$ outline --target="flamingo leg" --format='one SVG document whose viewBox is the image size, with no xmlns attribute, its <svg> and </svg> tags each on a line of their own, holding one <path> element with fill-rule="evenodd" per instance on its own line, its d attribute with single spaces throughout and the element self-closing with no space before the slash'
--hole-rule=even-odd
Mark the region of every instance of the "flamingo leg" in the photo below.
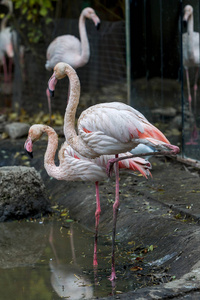
<svg viewBox="0 0 200 300">
<path fill-rule="evenodd" d="M 12 71 L 13 59 L 11 58 L 9 58 L 8 74 L 8 81 L 11 82 L 12 80 Z"/>
<path fill-rule="evenodd" d="M 192 100 L 190 88 L 190 87 L 189 72 L 187 68 L 186 71 L 186 77 L 187 83 L 188 95 L 189 109 L 191 113 L 191 104 Z"/>
<path fill-rule="evenodd" d="M 4 81 L 7 82 L 8 80 L 8 74 L 6 60 L 5 56 L 4 55 L 2 59 L 3 65 L 4 77 Z"/>
<path fill-rule="evenodd" d="M 117 216 L 120 203 L 119 200 L 119 165 L 117 161 L 115 168 L 116 166 L 116 184 L 115 197 L 115 201 L 113 205 L 113 224 L 112 241 L 112 264 L 111 275 L 109 279 L 112 281 L 116 279 L 115 264 L 115 244 L 116 228 Z M 116 157 L 114 158 L 118 158 L 118 154 L 114 156 Z"/>
<path fill-rule="evenodd" d="M 196 115 L 196 97 L 198 88 L 197 84 L 199 72 L 199 68 L 197 68 L 195 75 L 194 91 L 194 112 Z"/>
<path fill-rule="evenodd" d="M 99 186 L 98 182 L 95 182 L 96 192 L 96 204 L 95 221 L 95 237 L 94 248 L 93 265 L 96 266 L 98 265 L 97 258 L 97 246 L 98 232 L 99 220 L 101 212 L 100 203 L 99 190 Z"/>
</svg>

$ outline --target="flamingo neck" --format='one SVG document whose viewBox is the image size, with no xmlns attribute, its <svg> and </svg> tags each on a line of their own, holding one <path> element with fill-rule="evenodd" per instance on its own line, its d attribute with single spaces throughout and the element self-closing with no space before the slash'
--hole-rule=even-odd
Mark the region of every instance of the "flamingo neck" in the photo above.
<svg viewBox="0 0 200 300">
<path fill-rule="evenodd" d="M 12 1 L 6 1 L 8 2 L 4 4 L 8 7 L 8 11 L 9 10 L 7 15 L 2 19 L 1 26 L 1 31 L 5 29 L 7 24 L 8 20 L 10 17 L 13 11 L 13 8 Z"/>
<path fill-rule="evenodd" d="M 74 69 L 71 68 L 66 71 L 66 74 L 69 78 L 70 85 L 70 89 L 68 101 L 64 118 L 64 133 L 67 143 L 76 151 L 82 155 L 86 157 L 95 157 L 97 156 L 92 149 L 89 148 L 82 139 L 81 136 L 77 135 L 77 133 L 75 129 L 75 120 L 76 110 L 79 102 L 80 96 L 80 82 L 78 77 Z"/>
<path fill-rule="evenodd" d="M 57 178 L 59 167 L 58 168 L 55 164 L 54 158 L 55 160 L 55 154 L 58 147 L 58 137 L 56 133 L 53 129 L 48 126 L 43 125 L 43 132 L 47 133 L 48 137 L 48 142 L 47 147 L 44 158 L 44 166 L 49 176 L 51 176 L 55 178 Z"/>
<path fill-rule="evenodd" d="M 187 30 L 188 35 L 191 35 L 193 33 L 194 29 L 194 20 L 193 15 L 192 13 L 188 19 Z"/>
<path fill-rule="evenodd" d="M 86 30 L 86 19 L 84 15 L 82 14 L 81 13 L 79 20 L 79 31 L 81 43 L 81 55 L 79 65 L 80 67 L 86 64 L 89 60 L 90 54 L 90 50 L 88 38 Z"/>
</svg>

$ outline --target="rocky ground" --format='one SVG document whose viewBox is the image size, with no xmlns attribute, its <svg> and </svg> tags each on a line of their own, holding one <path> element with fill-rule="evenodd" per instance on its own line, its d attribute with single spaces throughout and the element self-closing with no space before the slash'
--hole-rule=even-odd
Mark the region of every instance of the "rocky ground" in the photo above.
<svg viewBox="0 0 200 300">
<path fill-rule="evenodd" d="M 200 241 L 200 230 L 199 226 L 200 214 L 200 207 L 199 200 L 200 186 L 199 169 L 168 158 L 151 158 L 153 178 L 147 180 L 139 176 L 121 173 L 120 180 L 120 197 L 121 203 L 117 226 L 117 237 L 118 243 L 130 252 L 137 253 L 137 257 L 144 257 L 140 260 L 135 260 L 132 264 L 128 260 L 126 266 L 115 266 L 119 270 L 124 267 L 128 270 L 133 270 L 138 278 L 146 278 L 146 287 L 124 294 L 109 298 L 124 299 L 199 299 L 200 293 L 200 265 L 199 261 Z M 1 165 L 11 166 L 15 165 L 32 166 L 40 173 L 52 203 L 61 205 L 69 209 L 71 217 L 94 231 L 95 191 L 94 184 L 81 182 L 66 182 L 58 181 L 49 178 L 43 166 L 43 157 L 46 146 L 46 140 L 41 141 L 34 145 L 34 159 L 30 160 L 25 154 L 23 148 L 25 139 L 12 140 L 8 139 L 1 141 Z M 114 177 L 100 184 L 100 191 L 102 214 L 100 220 L 100 236 L 104 234 L 110 234 L 112 226 L 112 205 L 114 198 Z"/>
</svg>

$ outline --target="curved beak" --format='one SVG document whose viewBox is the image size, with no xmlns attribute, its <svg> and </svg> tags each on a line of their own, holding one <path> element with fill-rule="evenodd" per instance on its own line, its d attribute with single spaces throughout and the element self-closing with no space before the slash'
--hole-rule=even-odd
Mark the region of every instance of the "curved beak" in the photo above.
<svg viewBox="0 0 200 300">
<path fill-rule="evenodd" d="M 33 154 L 32 149 L 33 144 L 31 139 L 32 138 L 28 137 L 24 145 L 24 147 L 28 155 L 32 158 L 33 158 Z"/>
<path fill-rule="evenodd" d="M 99 18 L 96 14 L 92 14 L 92 16 L 91 17 L 97 29 L 97 31 L 100 27 L 100 23 L 101 23 Z"/>
<path fill-rule="evenodd" d="M 33 152 L 30 152 L 25 149 L 27 154 L 32 158 L 33 158 Z"/>
<path fill-rule="evenodd" d="M 48 89 L 51 97 L 55 96 L 54 95 L 54 92 L 56 84 L 57 84 L 57 80 L 55 76 L 55 71 L 52 76 L 50 78 L 48 82 Z"/>
</svg>

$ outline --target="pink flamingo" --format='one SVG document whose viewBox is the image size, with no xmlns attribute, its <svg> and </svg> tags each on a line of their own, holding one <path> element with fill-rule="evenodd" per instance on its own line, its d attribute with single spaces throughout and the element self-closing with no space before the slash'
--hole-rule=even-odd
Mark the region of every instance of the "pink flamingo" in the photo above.
<svg viewBox="0 0 200 300">
<path fill-rule="evenodd" d="M 191 104 L 192 100 L 190 88 L 189 72 L 188 69 L 194 67 L 196 68 L 194 87 L 194 109 L 196 113 L 196 100 L 197 90 L 198 88 L 197 83 L 199 72 L 199 64 L 200 66 L 199 53 L 200 50 L 199 45 L 199 32 L 194 32 L 194 28 L 193 7 L 190 5 L 186 5 L 184 9 L 183 21 L 185 25 L 186 23 L 187 25 L 187 32 L 182 35 L 183 53 L 183 64 L 186 72 L 186 76 L 188 95 L 189 109 L 191 113 L 192 111 Z M 193 141 L 198 138 L 198 134 L 196 124 L 196 120 L 193 128 L 190 141 L 185 144 L 197 144 L 197 142 Z"/>
<path fill-rule="evenodd" d="M 108 103 L 103 103 L 92 106 L 84 111 L 83 111 L 78 120 L 78 135 L 75 129 L 75 116 L 80 96 L 80 82 L 75 70 L 69 65 L 65 63 L 58 63 L 54 68 L 54 72 L 50 79 L 48 84 L 50 92 L 54 91 L 57 81 L 67 76 L 69 77 L 70 86 L 70 90 L 68 102 L 66 109 L 64 123 L 64 133 L 67 141 L 74 150 L 83 156 L 89 158 L 95 158 L 101 155 L 106 155 L 115 154 L 116 158 L 118 157 L 118 153 L 123 153 L 132 149 L 141 143 L 154 148 L 157 150 L 167 151 L 167 153 L 175 154 L 179 152 L 179 147 L 170 144 L 166 137 L 139 112 L 133 108 L 123 103 L 116 102 Z M 118 162 L 116 165 L 116 195 L 115 202 L 113 206 L 113 236 L 112 259 L 112 271 L 110 280 L 114 280 L 116 278 L 114 258 L 114 245 L 116 225 L 117 214 L 119 206 L 119 173 Z M 151 154 L 155 155 L 156 151 Z"/>
<path fill-rule="evenodd" d="M 10 82 L 12 77 L 12 68 L 14 53 L 13 43 L 16 44 L 17 42 L 17 37 L 16 32 L 9 27 L 6 26 L 9 18 L 13 11 L 13 8 L 12 1 L 8 0 L 5 0 L 1 1 L 1 4 L 7 6 L 9 10 L 9 11 L 5 18 L 4 17 L 1 23 L 0 40 L 0 59 L 3 65 L 4 74 L 4 78 L 5 82 Z M 8 71 L 7 69 L 6 56 L 8 57 L 9 61 Z"/>
<path fill-rule="evenodd" d="M 52 70 L 58 62 L 65 62 L 72 66 L 75 69 L 79 68 L 83 66 L 88 63 L 90 55 L 90 48 L 86 30 L 86 23 L 85 25 L 86 18 L 92 20 L 97 28 L 99 28 L 100 20 L 93 9 L 87 6 L 81 13 L 79 19 L 79 28 L 80 40 L 72 35 L 65 35 L 59 36 L 52 41 L 48 47 L 46 55 L 47 59 L 45 66 L 48 71 Z M 48 100 L 49 111 L 51 120 L 51 101 L 48 89 L 47 88 L 46 92 Z"/>
<path fill-rule="evenodd" d="M 95 237 L 94 252 L 93 265 L 98 265 L 97 258 L 97 241 L 99 221 L 101 211 L 100 204 L 99 191 L 99 187 L 98 182 L 107 178 L 106 167 L 109 160 L 115 156 L 105 155 L 99 157 L 95 159 L 88 159 L 82 156 L 76 152 L 65 142 L 60 149 L 58 157 L 60 162 L 59 166 L 56 166 L 54 160 L 56 151 L 58 147 L 58 137 L 54 129 L 46 125 L 36 124 L 30 127 L 28 137 L 25 143 L 25 148 L 28 153 L 32 156 L 32 152 L 33 142 L 37 141 L 45 132 L 48 136 L 48 144 L 46 152 L 44 158 L 44 166 L 49 176 L 56 178 L 57 180 L 76 181 L 90 181 L 95 182 L 96 190 L 96 205 L 95 220 L 96 218 L 95 227 Z M 131 170 L 138 171 L 147 178 L 151 174 L 149 170 L 151 168 L 151 164 L 147 161 L 141 158 L 137 157 L 119 163 L 119 168 L 122 168 Z M 121 154 L 118 156 L 122 157 L 129 154 L 127 153 L 125 154 Z"/>
</svg>

